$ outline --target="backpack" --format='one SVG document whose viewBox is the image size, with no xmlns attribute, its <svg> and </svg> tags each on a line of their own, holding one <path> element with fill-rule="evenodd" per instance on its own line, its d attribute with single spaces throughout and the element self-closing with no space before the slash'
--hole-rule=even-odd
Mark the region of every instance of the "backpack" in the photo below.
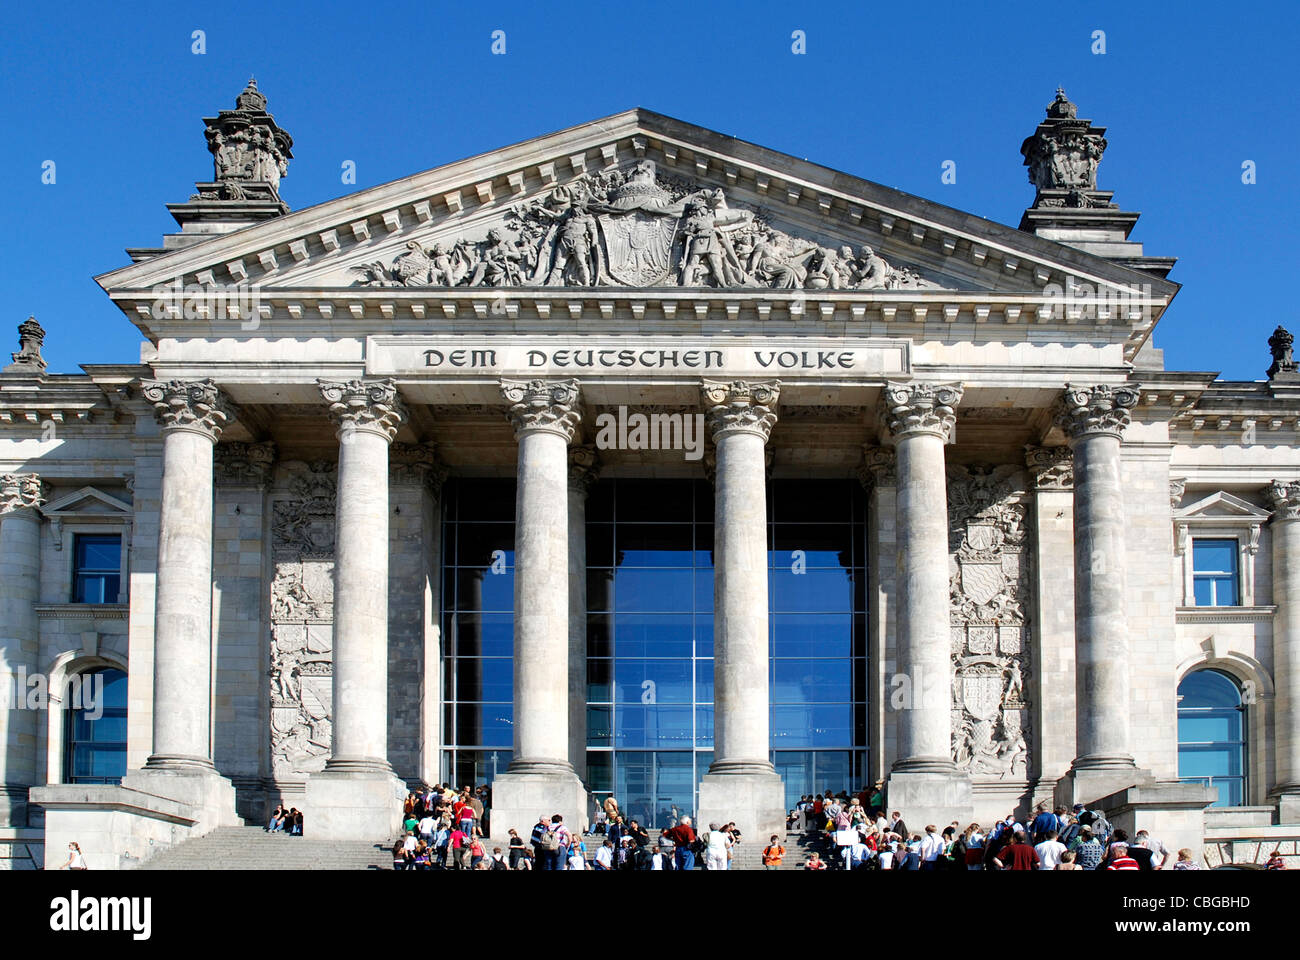
<svg viewBox="0 0 1300 960">
<path fill-rule="evenodd" d="M 560 846 L 560 840 L 559 831 L 552 829 L 545 832 L 541 837 L 540 846 L 542 850 L 549 852 L 555 852 L 559 850 Z"/>
</svg>

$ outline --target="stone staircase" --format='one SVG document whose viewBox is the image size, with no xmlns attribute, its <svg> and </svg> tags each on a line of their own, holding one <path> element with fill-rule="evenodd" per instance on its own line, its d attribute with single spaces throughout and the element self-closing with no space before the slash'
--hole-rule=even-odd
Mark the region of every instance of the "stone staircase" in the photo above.
<svg viewBox="0 0 1300 960">
<path fill-rule="evenodd" d="M 292 837 L 282 833 L 268 834 L 261 827 L 243 826 L 219 828 L 203 836 L 164 850 L 140 864 L 136 869 L 149 870 L 356 870 L 392 868 L 391 843 L 386 847 L 381 844 L 361 841 L 345 842 L 314 840 L 309 836 Z"/>
</svg>

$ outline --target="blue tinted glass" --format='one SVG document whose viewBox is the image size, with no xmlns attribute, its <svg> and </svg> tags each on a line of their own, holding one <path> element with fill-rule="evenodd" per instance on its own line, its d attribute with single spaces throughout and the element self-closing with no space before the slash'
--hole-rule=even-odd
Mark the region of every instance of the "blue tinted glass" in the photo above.
<svg viewBox="0 0 1300 960">
<path fill-rule="evenodd" d="M 615 573 L 615 609 L 621 611 L 690 611 L 692 602 L 692 570 L 618 568 Z"/>
<path fill-rule="evenodd" d="M 810 568 L 800 574 L 786 568 L 771 570 L 770 579 L 771 609 L 775 611 L 846 612 L 853 610 L 852 582 L 848 571 L 844 569 L 822 569 Z"/>
<path fill-rule="evenodd" d="M 772 678 L 770 695 L 772 703 L 802 703 L 852 700 L 852 684 L 851 661 L 826 659 L 776 659 L 771 661 Z"/>
<path fill-rule="evenodd" d="M 771 616 L 772 654 L 777 657 L 847 657 L 851 655 L 853 639 L 851 614 L 802 614 L 776 613 Z"/>
<path fill-rule="evenodd" d="M 1236 707 L 1240 705 L 1241 698 L 1238 686 L 1233 680 L 1224 674 L 1215 670 L 1198 670 L 1188 674 L 1178 686 L 1179 708 L 1183 709 L 1195 707 Z"/>
<path fill-rule="evenodd" d="M 614 616 L 615 650 L 617 656 L 634 658 L 647 657 L 690 658 L 693 645 L 692 617 L 684 614 L 643 614 L 619 613 Z"/>
<path fill-rule="evenodd" d="M 690 657 L 675 659 L 629 659 L 621 657 L 615 662 L 615 703 L 670 704 L 688 704 L 692 702 L 693 680 Z"/>
<path fill-rule="evenodd" d="M 1236 570 L 1237 540 L 1219 540 L 1193 539 L 1193 572 L 1231 572 Z"/>
</svg>

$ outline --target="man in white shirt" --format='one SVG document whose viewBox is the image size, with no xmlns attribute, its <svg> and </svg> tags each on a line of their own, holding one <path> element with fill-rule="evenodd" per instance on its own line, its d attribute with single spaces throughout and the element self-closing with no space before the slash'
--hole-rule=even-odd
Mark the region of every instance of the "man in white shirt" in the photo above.
<svg viewBox="0 0 1300 960">
<path fill-rule="evenodd" d="M 1058 832 L 1053 830 L 1047 832 L 1045 839 L 1033 847 L 1039 858 L 1038 870 L 1054 870 L 1061 861 L 1061 855 L 1066 851 L 1066 847 L 1057 840 Z"/>
<path fill-rule="evenodd" d="M 938 859 L 943 850 L 944 844 L 942 837 L 936 832 L 936 828 L 933 824 L 925 826 L 926 833 L 920 847 L 921 870 L 935 870 L 938 866 Z"/>
</svg>

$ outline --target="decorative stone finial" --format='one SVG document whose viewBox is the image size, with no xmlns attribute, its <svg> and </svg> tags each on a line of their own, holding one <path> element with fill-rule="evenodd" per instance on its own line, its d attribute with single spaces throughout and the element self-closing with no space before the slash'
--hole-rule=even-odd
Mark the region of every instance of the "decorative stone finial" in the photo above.
<svg viewBox="0 0 1300 960">
<path fill-rule="evenodd" d="M 1298 365 L 1293 356 L 1293 345 L 1294 337 L 1285 329 L 1279 325 L 1267 341 L 1272 357 L 1272 363 L 1266 372 L 1269 380 L 1277 379 L 1280 374 L 1298 374 Z M 1284 376 L 1283 379 L 1292 379 Z"/>
<path fill-rule="evenodd" d="M 1102 195 L 1097 187 L 1097 170 L 1107 145 L 1103 128 L 1093 126 L 1090 120 L 1077 119 L 1077 106 L 1067 98 L 1063 89 L 1058 87 L 1055 98 L 1046 110 L 1046 118 L 1022 144 L 1021 149 L 1031 182 L 1037 189 L 1034 207 L 1111 207 L 1108 194 Z"/>
<path fill-rule="evenodd" d="M 181 430 L 202 433 L 215 443 L 228 423 L 236 418 L 236 411 L 212 379 L 193 381 L 143 381 L 140 388 L 144 398 L 154 406 L 157 419 L 164 431 Z"/>
<path fill-rule="evenodd" d="M 527 431 L 539 431 L 555 433 L 571 441 L 581 416 L 579 407 L 580 391 L 577 379 L 551 381 L 534 380 L 530 381 L 501 380 L 500 387 L 502 396 L 511 406 L 508 415 L 517 436 Z"/>
<path fill-rule="evenodd" d="M 0 474 L 0 515 L 24 508 L 36 507 L 45 502 L 43 481 L 37 474 Z"/>
<path fill-rule="evenodd" d="M 11 354 L 12 364 L 4 368 L 4 373 L 25 373 L 44 374 L 47 365 L 41 354 L 45 332 L 34 317 L 30 316 L 18 326 L 20 351 Z"/>
<path fill-rule="evenodd" d="M 955 424 L 955 408 L 960 402 L 964 392 L 961 384 L 936 384 L 921 382 L 887 383 L 882 398 L 882 418 L 891 435 L 897 438 L 920 434 L 928 434 L 940 437 L 946 443 L 950 441 Z"/>
<path fill-rule="evenodd" d="M 758 434 L 766 442 L 777 419 L 775 410 L 780 394 L 780 385 L 778 381 L 762 382 L 740 381 L 705 381 L 702 385 L 702 401 L 705 408 L 706 423 L 715 444 L 721 435 L 730 432 L 746 432 Z"/>
<path fill-rule="evenodd" d="M 1120 438 L 1131 421 L 1130 411 L 1137 403 L 1139 392 L 1135 385 L 1076 387 L 1067 384 L 1055 410 L 1055 421 L 1072 441 L 1095 435 L 1108 435 Z"/>
<path fill-rule="evenodd" d="M 287 175 L 287 165 L 291 157 L 292 137 L 276 124 L 273 117 L 266 111 L 267 99 L 257 88 L 256 81 L 250 77 L 248 85 L 237 98 L 235 110 L 223 110 L 214 118 L 204 118 L 206 139 L 214 160 L 214 180 L 220 189 L 220 199 L 237 200 L 270 198 L 279 201 L 278 190 L 281 177 Z"/>
<path fill-rule="evenodd" d="M 339 424 L 341 437 L 353 432 L 367 432 L 379 434 L 391 442 L 396 435 L 398 427 L 406 418 L 406 412 L 393 379 L 369 380 L 356 380 L 342 382 L 317 380 L 323 398 L 329 406 L 330 415 Z"/>
</svg>

